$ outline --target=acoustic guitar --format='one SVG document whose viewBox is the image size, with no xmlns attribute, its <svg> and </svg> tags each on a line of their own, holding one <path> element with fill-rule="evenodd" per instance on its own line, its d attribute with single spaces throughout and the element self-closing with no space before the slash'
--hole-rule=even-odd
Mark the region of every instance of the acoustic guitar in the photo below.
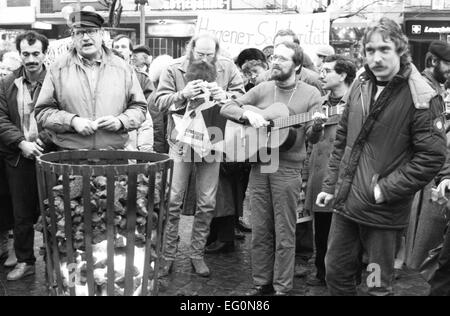
<svg viewBox="0 0 450 316">
<path fill-rule="evenodd" d="M 273 149 L 277 148 L 281 151 L 287 151 L 295 144 L 297 133 L 294 129 L 290 129 L 290 127 L 308 122 L 313 120 L 313 116 L 317 111 L 291 115 L 287 106 L 282 103 L 275 103 L 265 109 L 261 109 L 250 105 L 243 105 L 243 109 L 261 114 L 271 124 L 267 127 L 255 128 L 247 123 L 242 123 L 231 120 L 227 121 L 225 129 L 224 142 L 224 152 L 226 156 L 226 160 L 230 162 L 242 162 L 247 161 L 254 162 L 258 161 L 258 153 L 262 150 L 266 150 L 267 154 Z M 327 117 L 343 113 L 339 106 L 334 106 L 329 111 L 326 106 L 321 111 Z"/>
</svg>

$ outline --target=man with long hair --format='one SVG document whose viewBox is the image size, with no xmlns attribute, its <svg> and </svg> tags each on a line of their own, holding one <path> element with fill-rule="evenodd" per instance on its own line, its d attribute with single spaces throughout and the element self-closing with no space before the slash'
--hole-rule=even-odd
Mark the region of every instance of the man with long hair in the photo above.
<svg viewBox="0 0 450 316">
<path fill-rule="evenodd" d="M 427 83 L 410 61 L 407 38 L 402 32 L 400 26 L 390 19 L 382 18 L 377 24 L 366 31 L 362 41 L 366 61 L 365 70 L 353 84 L 348 94 L 347 105 L 338 126 L 333 150 L 328 165 L 327 175 L 316 201 L 317 206 L 325 207 L 332 199 L 334 212 L 331 225 L 328 248 L 325 260 L 327 285 L 332 295 L 356 295 L 356 282 L 361 265 L 360 258 L 362 251 L 368 255 L 368 269 L 371 273 L 367 281 L 369 295 L 391 295 L 398 231 L 407 227 L 413 195 L 428 183 L 440 170 L 446 159 L 446 144 L 442 111 L 443 101 Z"/>
</svg>

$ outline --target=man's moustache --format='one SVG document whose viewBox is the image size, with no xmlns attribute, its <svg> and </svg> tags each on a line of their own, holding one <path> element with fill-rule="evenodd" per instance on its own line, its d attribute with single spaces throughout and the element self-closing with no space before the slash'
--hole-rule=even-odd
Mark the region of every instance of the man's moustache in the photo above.
<svg viewBox="0 0 450 316">
<path fill-rule="evenodd" d="M 28 63 L 24 65 L 27 67 L 32 66 L 36 66 L 40 65 L 37 63 Z"/>
</svg>

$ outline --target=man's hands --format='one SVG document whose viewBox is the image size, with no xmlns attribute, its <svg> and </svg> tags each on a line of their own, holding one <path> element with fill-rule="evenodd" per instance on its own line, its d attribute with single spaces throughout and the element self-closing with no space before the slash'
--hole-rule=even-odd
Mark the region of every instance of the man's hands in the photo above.
<svg viewBox="0 0 450 316">
<path fill-rule="evenodd" d="M 334 198 L 334 195 L 324 192 L 320 192 L 317 196 L 316 201 L 316 205 L 320 207 L 326 207 L 330 201 Z"/>
<path fill-rule="evenodd" d="M 450 191 L 450 179 L 445 179 L 441 181 L 438 186 L 437 189 L 439 193 L 439 195 L 445 197 L 446 193 L 446 191 Z"/>
<path fill-rule="evenodd" d="M 122 127 L 122 123 L 117 117 L 111 116 L 107 116 L 97 119 L 94 123 L 98 123 L 98 129 L 103 129 L 105 130 L 114 132 L 120 130 Z"/>
<path fill-rule="evenodd" d="M 71 124 L 77 133 L 83 136 L 89 136 L 94 134 L 97 129 L 97 126 L 95 126 L 94 122 L 86 118 L 74 117 Z"/>
<path fill-rule="evenodd" d="M 182 90 L 182 94 L 185 99 L 190 99 L 195 96 L 202 92 L 203 84 L 202 86 L 203 80 L 194 80 L 189 82 L 188 82 L 184 89 Z"/>
<path fill-rule="evenodd" d="M 269 125 L 269 121 L 265 120 L 263 116 L 261 114 L 247 110 L 243 113 L 242 117 L 243 119 L 247 119 L 251 125 L 255 128 L 259 128 L 264 126 L 268 126 Z"/>
<path fill-rule="evenodd" d="M 384 198 L 381 190 L 379 185 L 377 183 L 374 187 L 374 197 L 376 204 L 380 204 L 380 203 L 384 202 Z"/>
<path fill-rule="evenodd" d="M 207 87 L 209 90 L 213 99 L 218 102 L 225 101 L 227 97 L 226 92 L 219 86 L 218 86 L 216 82 L 212 82 L 214 83 L 209 83 L 208 82 Z"/>
<path fill-rule="evenodd" d="M 77 133 L 83 136 L 89 136 L 94 134 L 98 129 L 102 129 L 113 132 L 120 130 L 123 126 L 121 121 L 117 117 L 111 116 L 105 116 L 101 117 L 94 121 L 86 118 L 74 117 L 71 124 Z"/>
<path fill-rule="evenodd" d="M 314 132 L 319 132 L 323 130 L 325 122 L 327 121 L 327 116 L 320 112 L 315 112 L 312 117 L 314 121 L 312 128 Z"/>
<path fill-rule="evenodd" d="M 21 151 L 22 151 L 22 155 L 26 158 L 31 159 L 33 159 L 42 155 L 44 151 L 44 149 L 36 142 L 21 141 L 18 146 Z"/>
</svg>

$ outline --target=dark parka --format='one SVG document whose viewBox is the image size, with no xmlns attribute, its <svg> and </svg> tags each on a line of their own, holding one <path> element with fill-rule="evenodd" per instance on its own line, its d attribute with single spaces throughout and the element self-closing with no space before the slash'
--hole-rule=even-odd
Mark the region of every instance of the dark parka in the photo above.
<svg viewBox="0 0 450 316">
<path fill-rule="evenodd" d="M 16 166 L 21 155 L 21 151 L 18 146 L 21 141 L 26 140 L 21 128 L 21 121 L 18 110 L 17 99 L 18 88 L 15 83 L 15 80 L 24 76 L 24 68 L 22 66 L 11 74 L 5 77 L 0 80 L 0 158 L 5 158 L 6 162 L 12 166 Z M 39 137 L 46 145 L 50 146 L 51 142 L 49 133 L 45 131 L 40 131 Z M 35 96 L 38 96 L 46 73 L 45 69 L 38 80 L 38 85 L 36 89 Z"/>
<path fill-rule="evenodd" d="M 402 66 L 399 72 L 388 84 L 373 104 L 371 100 L 376 88 L 374 75 L 366 65 L 366 71 L 352 85 L 348 98 L 348 103 L 338 127 L 334 147 L 328 167 L 328 175 L 322 187 L 323 191 L 335 195 L 333 208 L 335 212 L 359 223 L 374 227 L 396 229 L 400 229 L 408 226 L 408 219 L 414 194 L 432 180 L 444 164 L 446 156 L 446 140 L 444 132 L 444 119 L 442 115 L 442 98 L 435 93 L 412 64 Z M 378 183 L 385 200 L 377 205 L 374 198 L 374 187 Z"/>
</svg>

